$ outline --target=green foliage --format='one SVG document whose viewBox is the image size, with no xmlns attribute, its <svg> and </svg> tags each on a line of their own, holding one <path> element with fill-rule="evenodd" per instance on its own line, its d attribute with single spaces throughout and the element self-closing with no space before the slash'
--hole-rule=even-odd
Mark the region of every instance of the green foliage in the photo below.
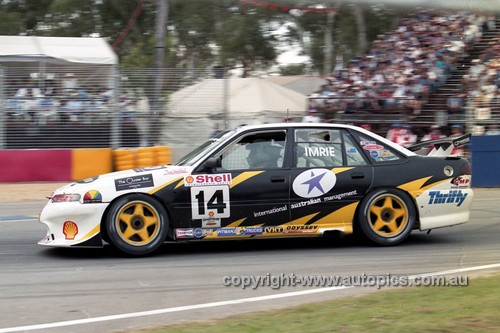
<svg viewBox="0 0 500 333">
<path fill-rule="evenodd" d="M 322 74 L 324 57 L 326 13 L 308 12 L 297 13 L 244 4 L 239 0 L 169 0 L 169 6 L 166 60 L 166 66 L 193 68 L 208 67 L 216 64 L 228 67 L 243 66 L 245 76 L 255 70 L 266 69 L 275 64 L 278 53 L 278 42 L 302 43 L 306 54 L 311 57 L 314 71 Z M 133 14 L 141 3 L 140 14 L 126 35 L 115 49 L 125 67 L 151 67 L 154 48 L 155 19 L 157 2 L 153 0 L 48 0 L 29 1 L 25 0 L 0 0 L 0 34 L 8 35 L 85 36 L 97 33 L 112 43 L 117 40 L 126 27 Z M 360 54 L 358 42 L 358 29 L 352 5 L 341 2 L 326 1 L 321 3 L 328 7 L 341 3 L 333 24 L 333 63 L 337 54 L 342 54 L 345 61 Z M 377 35 L 391 28 L 399 14 L 380 5 L 371 5 L 363 8 L 368 42 L 373 41 Z M 300 0 L 275 0 L 280 4 L 313 7 L 312 1 Z M 298 66 L 281 69 L 288 73 L 302 73 L 304 68 Z M 276 30 L 285 23 L 289 30 L 284 34 L 277 35 Z"/>
<path fill-rule="evenodd" d="M 279 67 L 279 71 L 280 75 L 285 76 L 302 75 L 306 74 L 306 64 L 294 64 L 286 66 L 281 66 Z"/>
</svg>

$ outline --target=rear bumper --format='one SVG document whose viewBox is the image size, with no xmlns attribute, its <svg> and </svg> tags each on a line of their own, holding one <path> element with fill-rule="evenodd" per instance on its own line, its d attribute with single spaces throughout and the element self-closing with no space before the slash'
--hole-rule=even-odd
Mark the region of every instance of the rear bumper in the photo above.
<svg viewBox="0 0 500 333">
<path fill-rule="evenodd" d="M 415 199 L 416 201 L 419 213 L 420 225 L 420 230 L 426 230 L 443 227 L 456 225 L 465 223 L 469 220 L 470 214 L 470 210 L 472 203 L 474 194 L 471 188 L 461 188 L 459 189 L 438 190 L 434 189 L 425 191 Z"/>
</svg>

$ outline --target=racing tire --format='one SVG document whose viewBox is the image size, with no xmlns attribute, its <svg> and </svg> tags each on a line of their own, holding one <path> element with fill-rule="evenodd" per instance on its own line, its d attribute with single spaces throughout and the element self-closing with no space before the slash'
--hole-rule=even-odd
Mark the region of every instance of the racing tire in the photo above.
<svg viewBox="0 0 500 333">
<path fill-rule="evenodd" d="M 396 245 L 406 239 L 410 234 L 414 227 L 416 219 L 416 209 L 412 199 L 403 191 L 395 189 L 379 189 L 368 194 L 363 200 L 360 206 L 358 217 L 359 228 L 364 236 L 374 243 L 384 246 Z"/>
<path fill-rule="evenodd" d="M 166 210 L 156 199 L 150 196 L 142 194 L 131 194 L 120 198 L 111 204 L 105 223 L 106 233 L 109 242 L 119 250 L 127 254 L 135 256 L 141 256 L 149 254 L 158 249 L 164 242 L 167 236 L 168 224 L 168 219 Z"/>
</svg>

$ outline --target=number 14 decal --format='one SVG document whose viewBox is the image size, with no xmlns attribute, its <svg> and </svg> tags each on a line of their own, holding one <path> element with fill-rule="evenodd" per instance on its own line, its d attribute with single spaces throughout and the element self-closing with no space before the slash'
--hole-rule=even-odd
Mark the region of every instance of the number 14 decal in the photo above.
<svg viewBox="0 0 500 333">
<path fill-rule="evenodd" d="M 218 218 L 223 218 L 230 217 L 229 192 L 229 186 L 209 186 L 205 187 L 191 187 L 191 195 L 192 219 Z"/>
</svg>

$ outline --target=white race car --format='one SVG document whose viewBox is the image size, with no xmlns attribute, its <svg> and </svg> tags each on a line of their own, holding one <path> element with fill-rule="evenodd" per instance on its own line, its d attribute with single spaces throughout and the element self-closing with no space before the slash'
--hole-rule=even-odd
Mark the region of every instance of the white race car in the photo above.
<svg viewBox="0 0 500 333">
<path fill-rule="evenodd" d="M 467 143 L 467 137 L 440 140 L 429 156 L 420 156 L 373 133 L 354 126 L 327 124 L 283 123 L 244 127 L 229 131 L 207 142 L 174 164 L 105 174 L 66 185 L 56 190 L 41 213 L 39 221 L 47 226 L 47 235 L 38 243 L 47 246 L 78 247 L 102 247 L 105 241 L 130 255 L 144 255 L 156 250 L 167 240 L 199 241 L 222 239 L 241 239 L 271 237 L 316 237 L 331 231 L 350 233 L 358 231 L 376 244 L 389 245 L 400 243 L 415 229 L 426 230 L 463 223 L 468 221 L 473 195 L 470 185 L 470 169 L 468 161 L 459 157 L 446 156 L 452 146 Z"/>
</svg>

